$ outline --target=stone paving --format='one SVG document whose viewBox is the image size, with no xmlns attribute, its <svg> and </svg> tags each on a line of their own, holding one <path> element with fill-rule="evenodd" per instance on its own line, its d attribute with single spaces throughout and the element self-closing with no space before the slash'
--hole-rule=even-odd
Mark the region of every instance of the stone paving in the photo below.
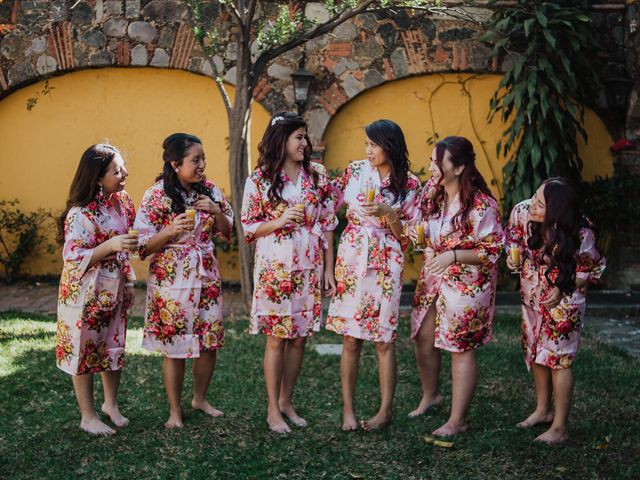
<svg viewBox="0 0 640 480">
<path fill-rule="evenodd" d="M 605 342 L 621 348 L 636 357 L 640 358 L 640 293 L 632 293 L 615 291 L 609 292 L 597 291 L 590 294 L 585 322 L 585 330 Z M 57 286 L 50 284 L 31 284 L 27 285 L 0 285 L 0 312 L 14 310 L 54 315 L 56 311 Z M 497 312 L 502 313 L 520 314 L 518 292 L 497 292 Z M 223 293 L 225 316 L 243 314 L 242 298 L 239 291 L 227 288 Z M 133 316 L 142 316 L 144 312 L 145 291 L 137 287 Z M 412 292 L 402 292 L 401 310 L 405 312 L 411 311 Z M 325 310 L 328 305 L 325 299 Z M 333 351 L 325 353 L 337 353 Z"/>
</svg>

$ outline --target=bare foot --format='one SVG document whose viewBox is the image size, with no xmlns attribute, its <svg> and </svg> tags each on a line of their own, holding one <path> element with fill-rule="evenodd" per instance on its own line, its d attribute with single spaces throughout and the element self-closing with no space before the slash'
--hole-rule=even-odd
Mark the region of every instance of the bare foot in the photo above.
<svg viewBox="0 0 640 480">
<path fill-rule="evenodd" d="M 390 423 L 392 417 L 390 413 L 378 412 L 375 416 L 367 420 L 360 421 L 362 428 L 366 431 L 371 431 L 383 428 Z"/>
<path fill-rule="evenodd" d="M 569 439 L 569 435 L 568 430 L 564 429 L 551 428 L 545 432 L 537 437 L 534 441 L 542 442 L 548 444 L 557 444 L 567 442 Z"/>
<path fill-rule="evenodd" d="M 554 418 L 554 413 L 551 411 L 539 411 L 537 408 L 532 414 L 523 421 L 518 423 L 516 426 L 519 428 L 529 428 L 539 424 L 547 423 L 551 423 Z"/>
<path fill-rule="evenodd" d="M 108 406 L 104 403 L 101 408 L 102 412 L 109 416 L 114 425 L 118 427 L 124 427 L 129 424 L 129 420 L 121 414 L 117 406 L 117 405 L 112 406 Z"/>
<path fill-rule="evenodd" d="M 350 412 L 343 412 L 343 421 L 342 430 L 346 432 L 351 431 L 357 431 L 357 421 L 355 415 L 353 411 Z"/>
<path fill-rule="evenodd" d="M 443 425 L 431 433 L 435 436 L 453 436 L 467 431 L 469 426 L 465 423 L 457 423 L 450 420 Z"/>
<path fill-rule="evenodd" d="M 277 433 L 290 433 L 291 429 L 290 428 L 282 416 L 281 411 L 274 412 L 268 411 L 267 422 L 271 431 Z"/>
<path fill-rule="evenodd" d="M 214 417 L 220 417 L 224 415 L 223 412 L 215 408 L 205 399 L 201 401 L 196 401 L 194 398 L 191 403 L 192 408 L 203 411 L 203 412 L 208 414 Z"/>
<path fill-rule="evenodd" d="M 430 398 L 423 396 L 417 408 L 409 413 L 408 416 L 412 418 L 425 414 L 429 409 L 438 405 L 442 403 L 443 399 L 442 395 L 438 393 L 432 398 Z"/>
<path fill-rule="evenodd" d="M 298 427 L 303 427 L 307 426 L 307 421 L 303 418 L 298 415 L 294 408 L 292 404 L 285 405 L 281 404 L 279 408 L 281 413 L 287 417 L 292 423 Z"/>
<path fill-rule="evenodd" d="M 164 424 L 167 429 L 172 429 L 181 428 L 183 427 L 182 412 L 180 411 L 175 411 L 177 412 L 170 411 L 170 415 L 168 420 Z"/>
<path fill-rule="evenodd" d="M 93 435 L 102 435 L 106 436 L 116 434 L 115 430 L 111 428 L 103 422 L 97 417 L 89 419 L 88 420 L 82 419 L 80 424 L 80 428 L 85 431 Z"/>
</svg>

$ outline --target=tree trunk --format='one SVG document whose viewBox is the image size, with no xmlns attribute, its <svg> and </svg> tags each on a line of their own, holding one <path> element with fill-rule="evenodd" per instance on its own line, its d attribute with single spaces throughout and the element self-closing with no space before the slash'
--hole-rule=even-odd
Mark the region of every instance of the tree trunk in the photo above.
<svg viewBox="0 0 640 480">
<path fill-rule="evenodd" d="M 244 185 L 249 172 L 249 130 L 252 100 L 249 75 L 251 66 L 249 45 L 244 45 L 238 41 L 238 51 L 236 85 L 232 110 L 229 120 L 229 170 L 231 179 L 232 205 L 236 219 L 235 226 L 238 238 L 238 246 L 241 288 L 245 307 L 250 312 L 253 289 L 253 248 L 246 244 L 240 218 Z"/>
</svg>

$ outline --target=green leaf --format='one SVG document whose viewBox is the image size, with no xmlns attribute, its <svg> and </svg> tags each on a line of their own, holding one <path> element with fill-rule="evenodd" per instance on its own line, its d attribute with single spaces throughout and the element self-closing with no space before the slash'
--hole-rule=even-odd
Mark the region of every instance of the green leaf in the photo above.
<svg viewBox="0 0 640 480">
<path fill-rule="evenodd" d="M 526 19 L 524 23 L 524 27 L 525 37 L 528 38 L 534 25 L 535 25 L 536 21 L 535 19 Z"/>
<path fill-rule="evenodd" d="M 543 30 L 543 34 L 548 43 L 551 47 L 551 49 L 554 49 L 556 45 L 556 39 L 552 34 L 552 33 L 547 30 Z"/>
<path fill-rule="evenodd" d="M 536 15 L 537 19 L 541 26 L 545 29 L 547 28 L 548 22 L 547 18 L 539 9 L 537 12 L 536 10 Z"/>
</svg>

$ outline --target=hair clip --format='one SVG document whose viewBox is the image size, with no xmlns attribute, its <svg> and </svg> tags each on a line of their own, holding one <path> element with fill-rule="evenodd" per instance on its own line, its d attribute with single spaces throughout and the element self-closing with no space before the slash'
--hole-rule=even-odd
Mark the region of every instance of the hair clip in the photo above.
<svg viewBox="0 0 640 480">
<path fill-rule="evenodd" d="M 273 118 L 271 122 L 271 126 L 273 126 L 277 124 L 278 122 L 283 121 L 284 121 L 284 117 L 282 116 L 277 116 Z"/>
</svg>

